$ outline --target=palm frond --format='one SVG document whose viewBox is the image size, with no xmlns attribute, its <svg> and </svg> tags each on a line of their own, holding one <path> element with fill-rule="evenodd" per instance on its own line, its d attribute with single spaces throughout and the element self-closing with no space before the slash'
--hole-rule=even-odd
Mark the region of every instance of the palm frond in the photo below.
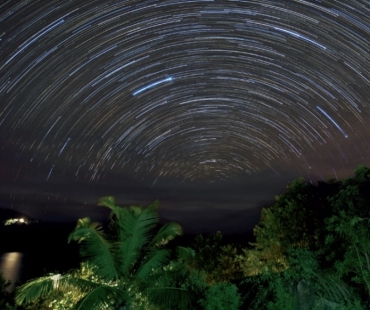
<svg viewBox="0 0 370 310">
<path fill-rule="evenodd" d="M 338 303 L 327 300 L 329 299 L 322 298 L 318 300 L 318 301 L 315 305 L 315 309 L 320 309 L 335 310 L 339 310 L 337 309 L 344 310 L 350 310 L 350 308 Z M 352 310 L 356 308 L 351 308 Z"/>
<path fill-rule="evenodd" d="M 177 223 L 173 222 L 170 222 L 163 225 L 154 237 L 152 241 L 151 242 L 150 246 L 154 246 L 157 247 L 162 246 L 166 244 L 177 236 L 183 235 L 183 231 L 181 226 Z"/>
<path fill-rule="evenodd" d="M 129 206 L 131 207 L 122 208 L 118 207 L 112 214 L 112 222 L 115 223 L 118 230 L 118 235 L 117 233 L 118 240 L 123 242 L 127 239 L 131 237 L 131 232 L 135 227 L 136 222 L 142 210 L 140 207 L 136 206 Z"/>
<path fill-rule="evenodd" d="M 154 288 L 146 290 L 147 295 L 150 300 L 154 303 L 162 306 L 169 309 L 173 308 L 177 306 L 184 310 L 189 309 L 190 293 L 186 289 L 171 287 L 160 287 L 158 288 Z"/>
<path fill-rule="evenodd" d="M 155 200 L 149 204 L 148 208 L 152 208 L 156 210 L 158 210 L 160 203 L 158 199 Z"/>
<path fill-rule="evenodd" d="M 90 218 L 89 217 L 85 217 L 85 218 L 78 219 L 77 224 L 74 230 L 77 230 L 83 228 L 89 228 L 92 223 Z M 85 236 L 80 236 L 78 237 L 76 236 L 73 238 L 73 240 L 78 241 L 82 241 L 84 237 Z M 69 239 L 68 240 L 69 243 L 72 239 Z M 70 236 L 68 237 L 70 238 Z"/>
<path fill-rule="evenodd" d="M 60 281 L 60 288 L 58 289 L 65 291 L 77 290 L 81 292 L 82 293 L 86 293 L 100 286 L 102 284 L 88 280 L 76 277 L 71 276 L 70 278 L 68 274 L 62 278 L 66 280 L 64 281 Z"/>
<path fill-rule="evenodd" d="M 77 290 L 81 293 L 87 293 L 92 290 L 98 288 L 101 284 L 74 276 L 72 272 L 62 275 L 59 274 L 42 277 L 32 280 L 31 280 L 17 288 L 16 295 L 16 302 L 19 304 L 26 304 L 35 301 L 41 297 L 46 297 L 54 292 L 69 292 L 72 290 Z"/>
<path fill-rule="evenodd" d="M 96 223 L 91 223 L 88 228 L 85 226 L 78 228 L 69 235 L 68 241 L 77 240 L 81 242 L 80 250 L 81 256 L 89 261 L 89 262 L 98 267 L 99 276 L 106 280 L 111 280 L 118 279 L 118 274 L 116 268 L 116 264 L 115 257 L 113 251 L 113 245 L 105 236 L 102 230 L 102 226 Z"/>
<path fill-rule="evenodd" d="M 195 252 L 192 248 L 186 247 L 177 246 L 176 249 L 177 254 L 179 259 L 186 261 L 190 259 L 195 257 Z"/>
<path fill-rule="evenodd" d="M 321 275 L 323 276 L 317 276 L 317 282 L 320 286 L 324 293 L 324 297 L 334 302 L 337 302 L 343 300 L 350 301 L 354 298 L 353 297 L 347 286 L 343 281 L 331 279 L 329 276 Z"/>
<path fill-rule="evenodd" d="M 115 199 L 113 196 L 104 196 L 99 199 L 97 206 L 104 206 L 110 208 L 112 210 L 116 208 Z"/>
<path fill-rule="evenodd" d="M 129 209 L 130 216 L 124 217 L 120 223 L 122 233 L 125 237 L 125 240 L 120 240 L 120 244 L 119 248 L 122 261 L 121 270 L 124 274 L 129 273 L 132 266 L 139 258 L 142 252 L 145 251 L 145 247 L 149 241 L 154 228 L 157 225 L 159 218 L 157 211 L 155 207 L 150 207 L 141 210 L 140 214 L 137 216 Z"/>
<path fill-rule="evenodd" d="M 162 250 L 157 250 L 152 252 L 145 260 L 141 265 L 136 275 L 136 277 L 142 280 L 145 280 L 149 275 L 152 270 L 162 267 L 168 263 L 169 261 L 171 252 L 167 249 L 160 249 Z"/>
<path fill-rule="evenodd" d="M 124 291 L 116 287 L 102 285 L 92 290 L 86 295 L 75 305 L 74 310 L 98 310 L 105 309 L 124 302 L 128 303 L 130 299 L 129 298 L 128 294 Z"/>
<path fill-rule="evenodd" d="M 52 276 L 42 277 L 30 281 L 24 284 L 17 289 L 16 294 L 16 298 L 15 296 L 16 303 L 20 305 L 29 303 L 37 300 L 38 298 L 46 296 L 59 289 L 60 275 L 56 276 Z"/>
</svg>

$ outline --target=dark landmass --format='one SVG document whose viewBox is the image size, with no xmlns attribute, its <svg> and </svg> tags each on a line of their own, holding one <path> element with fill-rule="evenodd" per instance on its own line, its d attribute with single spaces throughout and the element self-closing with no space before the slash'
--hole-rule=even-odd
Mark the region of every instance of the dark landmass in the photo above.
<svg viewBox="0 0 370 310">
<path fill-rule="evenodd" d="M 0 223 L 2 223 L 11 218 L 24 218 L 30 220 L 34 220 L 28 215 L 14 210 L 8 209 L 0 208 Z"/>
</svg>

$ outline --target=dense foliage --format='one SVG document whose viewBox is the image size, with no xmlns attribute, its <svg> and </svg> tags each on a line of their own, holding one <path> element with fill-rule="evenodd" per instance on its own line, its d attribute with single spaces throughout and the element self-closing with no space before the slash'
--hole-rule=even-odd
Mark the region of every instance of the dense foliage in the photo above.
<svg viewBox="0 0 370 310">
<path fill-rule="evenodd" d="M 99 309 L 103 309 L 162 310 L 192 309 L 197 310 L 278 309 L 291 310 L 328 309 L 357 310 L 370 308 L 370 169 L 362 166 L 356 169 L 354 177 L 341 181 L 333 181 L 310 184 L 301 179 L 296 180 L 289 184 L 285 192 L 277 197 L 273 205 L 262 210 L 260 220 L 254 229 L 255 241 L 247 247 L 225 242 L 220 232 L 208 236 L 200 235 L 194 239 L 191 248 L 182 247 L 172 248 L 167 245 L 170 240 L 182 233 L 181 227 L 175 223 L 168 223 L 159 228 L 156 202 L 147 208 L 135 207 L 117 207 L 112 197 L 104 197 L 98 203 L 111 209 L 111 223 L 108 231 L 104 231 L 101 225 L 82 218 L 70 236 L 70 241 L 75 240 L 79 242 L 82 256 L 85 261 L 78 270 L 74 270 L 62 275 L 51 275 L 30 281 L 18 287 L 16 301 L 29 309 Z"/>
<path fill-rule="evenodd" d="M 249 252 L 254 258 L 255 277 L 245 279 L 250 285 L 256 297 L 249 303 L 259 309 L 368 309 L 370 293 L 370 241 L 369 237 L 370 229 L 369 223 L 370 203 L 370 169 L 360 166 L 355 172 L 355 176 L 343 181 L 332 181 L 316 185 L 308 184 L 301 180 L 297 180 L 290 184 L 285 193 L 277 197 L 276 202 L 272 207 L 262 210 L 261 220 L 255 228 L 256 241 Z"/>
<path fill-rule="evenodd" d="M 2 273 L 0 273 L 0 309 L 5 310 L 11 310 L 15 309 L 14 303 L 13 296 L 9 291 L 9 287 L 11 284 L 9 281 L 5 280 Z"/>
</svg>

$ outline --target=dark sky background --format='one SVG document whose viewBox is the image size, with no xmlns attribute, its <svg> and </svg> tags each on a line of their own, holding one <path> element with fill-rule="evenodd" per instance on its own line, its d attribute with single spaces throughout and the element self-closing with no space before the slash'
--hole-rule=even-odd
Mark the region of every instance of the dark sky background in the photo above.
<svg viewBox="0 0 370 310">
<path fill-rule="evenodd" d="M 309 182 L 348 177 L 359 164 L 370 165 L 370 104 L 370 4 L 368 0 L 312 1 L 256 0 L 252 1 L 128 0 L 28 1 L 2 0 L 0 8 L 0 206 L 13 209 L 43 220 L 69 221 L 88 215 L 99 221 L 107 216 L 106 210 L 94 206 L 100 196 L 114 195 L 120 204 L 146 204 L 156 198 L 161 199 L 163 220 L 176 220 L 190 233 L 219 231 L 227 233 L 249 231 L 258 220 L 261 207 L 272 203 L 275 195 L 283 192 L 288 182 L 302 176 Z"/>
</svg>

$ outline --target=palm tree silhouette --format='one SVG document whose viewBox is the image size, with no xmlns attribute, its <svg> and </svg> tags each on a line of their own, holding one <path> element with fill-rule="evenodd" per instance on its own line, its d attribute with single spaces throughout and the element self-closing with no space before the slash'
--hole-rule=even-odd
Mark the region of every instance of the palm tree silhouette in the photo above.
<svg viewBox="0 0 370 310">
<path fill-rule="evenodd" d="M 182 228 L 178 223 L 170 222 L 158 227 L 159 219 L 158 208 L 159 202 L 155 201 L 146 208 L 132 206 L 123 208 L 116 205 L 114 197 L 108 196 L 100 199 L 97 205 L 111 208 L 109 228 L 109 234 L 105 233 L 102 225 L 91 221 L 87 218 L 79 219 L 75 229 L 70 235 L 68 241 L 76 240 L 80 245 L 80 253 L 83 259 L 93 266 L 99 281 L 92 281 L 76 277 L 70 274 L 47 276 L 32 280 L 19 287 L 16 293 L 16 303 L 21 304 L 26 304 L 34 301 L 41 297 L 46 297 L 56 291 L 64 292 L 78 289 L 82 296 L 75 305 L 74 309 L 82 310 L 107 309 L 131 309 L 136 295 L 150 303 L 159 304 L 170 308 L 174 306 L 187 309 L 189 298 L 187 290 L 174 287 L 164 287 L 160 285 L 162 279 L 166 277 L 165 267 L 171 261 L 178 259 L 186 259 L 194 255 L 194 251 L 189 248 L 177 247 L 177 257 L 173 257 L 173 251 L 165 246 L 169 241 L 182 234 Z"/>
</svg>

